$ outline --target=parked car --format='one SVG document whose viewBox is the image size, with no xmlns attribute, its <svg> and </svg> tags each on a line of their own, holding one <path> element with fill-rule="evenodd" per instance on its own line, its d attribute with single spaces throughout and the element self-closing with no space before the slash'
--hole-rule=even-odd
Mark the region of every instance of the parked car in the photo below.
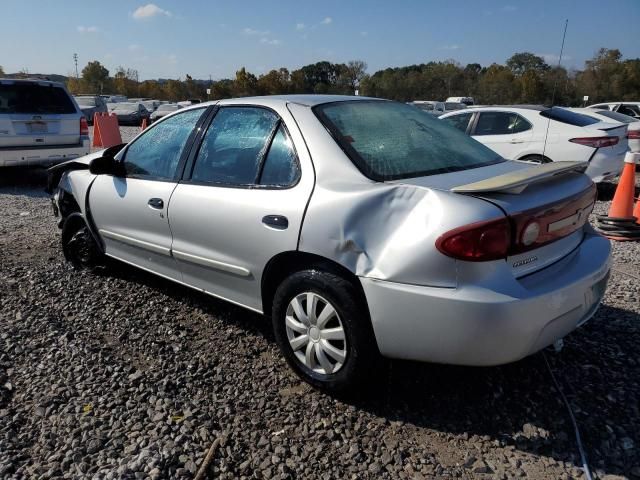
<svg viewBox="0 0 640 480">
<path fill-rule="evenodd" d="M 601 121 L 626 124 L 627 126 L 627 131 L 628 147 L 631 152 L 640 152 L 640 120 L 618 112 L 609 110 L 595 110 L 587 108 L 570 108 L 570 110 L 595 118 Z"/>
<path fill-rule="evenodd" d="M 140 125 L 143 119 L 149 120 L 150 116 L 149 112 L 141 102 L 124 102 L 120 103 L 116 103 L 109 106 L 109 110 L 117 115 L 119 125 Z"/>
<path fill-rule="evenodd" d="M 587 108 L 596 109 L 606 109 L 612 111 L 624 114 L 635 118 L 640 120 L 640 102 L 608 102 L 606 103 L 601 103 L 588 106 Z"/>
<path fill-rule="evenodd" d="M 49 165 L 86 155 L 90 150 L 90 145 L 87 122 L 79 107 L 62 84 L 51 81 L 0 79 L 0 166 L 37 166 Z"/>
<path fill-rule="evenodd" d="M 105 103 L 110 103 L 127 102 L 128 100 L 126 96 L 122 95 L 99 95 L 104 99 Z"/>
<path fill-rule="evenodd" d="M 154 122 L 167 115 L 182 108 L 179 104 L 162 104 L 153 112 L 151 113 L 150 118 L 151 121 Z"/>
<path fill-rule="evenodd" d="M 150 114 L 154 112 L 158 107 L 161 103 L 157 100 L 146 100 L 141 102 L 145 107 Z"/>
<path fill-rule="evenodd" d="M 446 99 L 446 102 L 459 103 L 465 104 L 466 106 L 470 106 L 475 104 L 473 97 L 450 97 Z"/>
<path fill-rule="evenodd" d="M 596 189 L 578 161 L 541 165 L 506 160 L 452 126 L 406 104 L 369 98 L 323 95 L 294 95 L 221 100 L 178 110 L 150 126 L 125 146 L 117 146 L 50 170 L 49 187 L 62 228 L 62 248 L 67 259 L 78 268 L 95 266 L 106 255 L 272 318 L 276 341 L 290 366 L 306 381 L 319 388 L 335 391 L 355 387 L 362 379 L 377 375 L 379 356 L 464 365 L 493 365 L 511 362 L 538 351 L 585 323 L 596 311 L 604 293 L 609 272 L 610 241 L 595 232 L 586 220 L 595 203 Z"/>
<path fill-rule="evenodd" d="M 86 119 L 89 125 L 93 125 L 94 114 L 99 112 L 104 113 L 108 112 L 107 104 L 101 96 L 87 95 L 79 95 L 74 97 Z"/>
<path fill-rule="evenodd" d="M 420 109 L 432 114 L 437 115 L 441 115 L 447 112 L 459 110 L 467 108 L 466 104 L 455 102 L 447 102 L 425 101 L 415 101 L 411 103 Z"/>
<path fill-rule="evenodd" d="M 621 172 L 628 145 L 625 125 L 602 122 L 596 119 L 558 107 L 549 108 L 540 106 L 506 106 L 495 107 L 472 108 L 465 111 L 449 113 L 439 117 L 489 147 L 505 158 L 546 163 L 553 161 L 579 161 L 587 163 L 586 173 L 597 183 L 614 178 Z"/>
</svg>

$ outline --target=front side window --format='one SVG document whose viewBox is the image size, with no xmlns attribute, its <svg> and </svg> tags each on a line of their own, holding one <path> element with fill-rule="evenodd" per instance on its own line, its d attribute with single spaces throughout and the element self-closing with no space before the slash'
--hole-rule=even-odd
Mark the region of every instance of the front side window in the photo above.
<svg viewBox="0 0 640 480">
<path fill-rule="evenodd" d="M 262 159 L 266 150 L 267 144 L 273 133 L 279 120 L 276 114 L 266 109 L 254 107 L 223 107 L 218 111 L 206 133 L 197 156 L 191 177 L 192 181 L 228 185 L 254 185 L 257 180 Z"/>
<path fill-rule="evenodd" d="M 464 113 L 466 114 L 453 115 L 448 117 L 442 118 L 443 121 L 463 132 L 466 132 L 470 120 L 472 115 L 471 113 Z"/>
<path fill-rule="evenodd" d="M 406 104 L 380 100 L 352 100 L 318 105 L 313 110 L 354 163 L 366 177 L 379 181 L 415 177 L 470 169 L 505 161 L 494 152 L 447 123 Z"/>
<path fill-rule="evenodd" d="M 169 180 L 174 177 L 183 150 L 191 133 L 205 109 L 199 108 L 174 115 L 156 124 L 150 128 L 129 146 L 124 156 L 124 165 L 127 176 Z"/>
</svg>

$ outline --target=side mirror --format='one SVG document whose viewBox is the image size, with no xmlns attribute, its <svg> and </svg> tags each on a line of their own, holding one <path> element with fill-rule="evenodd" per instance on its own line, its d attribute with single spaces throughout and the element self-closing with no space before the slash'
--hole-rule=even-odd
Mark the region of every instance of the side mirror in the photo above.
<svg viewBox="0 0 640 480">
<path fill-rule="evenodd" d="M 117 161 L 111 156 L 103 156 L 92 159 L 89 165 L 89 170 L 92 174 L 97 175 L 105 174 L 109 175 L 120 176 L 124 176 L 124 170 L 121 162 Z"/>
</svg>

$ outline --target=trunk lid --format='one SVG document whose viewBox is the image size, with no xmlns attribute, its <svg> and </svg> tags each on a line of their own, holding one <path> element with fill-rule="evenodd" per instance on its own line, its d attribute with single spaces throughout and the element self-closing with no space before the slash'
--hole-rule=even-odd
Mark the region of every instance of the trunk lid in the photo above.
<svg viewBox="0 0 640 480">
<path fill-rule="evenodd" d="M 448 191 L 455 195 L 463 195 L 494 204 L 508 217 L 511 229 L 511 252 L 506 259 L 515 277 L 526 275 L 545 267 L 563 258 L 581 243 L 583 236 L 583 228 L 594 205 L 596 196 L 595 186 L 588 177 L 580 172 L 587 166 L 584 162 L 557 162 L 537 166 L 527 162 L 507 161 L 499 164 L 458 172 L 401 180 L 402 183 Z M 533 241 L 531 234 L 537 228 L 538 233 Z M 534 222 L 538 225 L 527 230 Z"/>
</svg>

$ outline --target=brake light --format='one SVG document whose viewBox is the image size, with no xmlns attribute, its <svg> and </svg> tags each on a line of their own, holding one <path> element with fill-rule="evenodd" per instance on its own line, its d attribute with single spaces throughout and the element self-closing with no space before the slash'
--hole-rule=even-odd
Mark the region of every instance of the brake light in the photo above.
<svg viewBox="0 0 640 480">
<path fill-rule="evenodd" d="M 631 130 L 633 131 L 628 131 L 627 135 L 627 139 L 632 140 L 636 140 L 640 139 L 640 130 Z"/>
<path fill-rule="evenodd" d="M 88 123 L 85 117 L 84 116 L 80 118 L 80 135 L 83 136 L 88 136 L 89 134 L 89 130 Z"/>
<path fill-rule="evenodd" d="M 615 136 L 603 136 L 601 137 L 585 137 L 573 138 L 568 141 L 593 148 L 599 148 L 613 146 L 619 143 L 619 137 Z"/>
<path fill-rule="evenodd" d="M 438 250 L 446 255 L 457 259 L 469 261 L 485 261 L 506 258 L 510 243 L 510 227 L 506 217 L 501 219 L 479 222 L 457 228 L 446 233 L 437 239 L 436 246 Z"/>
</svg>

